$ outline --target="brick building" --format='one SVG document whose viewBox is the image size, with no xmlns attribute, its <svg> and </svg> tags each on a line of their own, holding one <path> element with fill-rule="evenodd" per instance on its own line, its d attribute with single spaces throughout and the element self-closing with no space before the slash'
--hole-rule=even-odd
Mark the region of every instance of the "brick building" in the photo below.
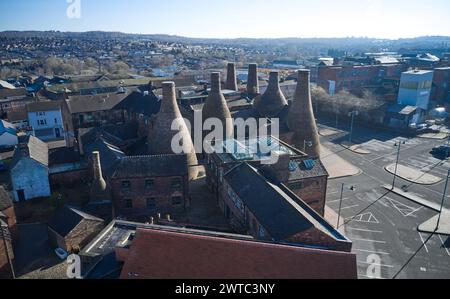
<svg viewBox="0 0 450 299">
<path fill-rule="evenodd" d="M 435 68 L 434 73 L 432 87 L 432 93 L 431 97 L 432 101 L 435 101 L 439 103 L 446 103 L 450 101 L 450 67 L 445 67 L 441 68 Z"/>
<path fill-rule="evenodd" d="M 48 233 L 51 244 L 56 248 L 61 248 L 70 253 L 73 252 L 77 252 L 92 240 L 104 227 L 104 221 L 101 219 L 93 216 L 74 208 L 66 206 L 58 210 L 48 223 Z"/>
<path fill-rule="evenodd" d="M 287 188 L 282 185 L 276 185 L 267 180 L 257 169 L 244 162 L 224 175 L 223 182 L 219 191 L 219 205 L 225 215 L 238 230 L 246 232 L 255 238 L 262 240 L 316 246 L 330 250 L 337 250 L 350 252 L 352 246 L 350 241 L 338 232 L 316 212 Z"/>
<path fill-rule="evenodd" d="M 17 240 L 18 234 L 15 212 L 13 203 L 9 194 L 5 190 L 2 185 L 0 188 L 0 279 L 5 278 L 12 278 L 12 274 L 10 261 L 14 262 L 13 242 Z"/>
<path fill-rule="evenodd" d="M 144 156 L 126 157 L 122 158 L 115 168 L 110 180 L 110 186 L 112 194 L 114 210 L 114 216 L 124 216 L 130 219 L 148 221 L 150 218 L 158 213 L 163 213 L 176 214 L 185 211 L 189 206 L 189 185 L 188 180 L 189 176 L 186 155 L 156 155 L 154 156 Z"/>
<path fill-rule="evenodd" d="M 266 165 L 268 161 L 271 157 L 260 152 L 259 147 L 261 143 L 267 143 L 266 137 L 247 141 L 249 145 L 242 151 L 248 154 L 242 154 L 236 153 L 236 146 L 245 146 L 236 140 L 227 141 L 225 152 L 217 147 L 213 154 L 207 155 L 207 165 L 206 169 L 207 179 L 207 184 L 212 192 L 216 195 L 216 198 L 219 202 L 219 190 L 223 182 L 223 175 L 239 164 L 245 162 L 260 169 L 266 177 L 276 184 L 284 184 L 290 188 L 292 192 L 299 196 L 318 213 L 323 216 L 324 215 L 328 174 L 319 158 L 313 157 L 308 157 L 307 155 L 272 136 L 270 138 L 273 150 L 272 155 L 277 155 L 278 161 L 274 164 L 270 165 Z M 219 147 L 225 146 L 221 143 L 215 146 Z"/>
<path fill-rule="evenodd" d="M 383 65 L 350 65 L 328 66 L 320 66 L 318 69 L 318 77 L 317 84 L 325 90 L 331 95 L 333 95 L 345 89 L 353 93 L 359 93 L 364 89 L 382 85 L 382 80 L 387 78 L 399 80 L 402 72 L 406 70 L 406 66 L 401 64 Z"/>
<path fill-rule="evenodd" d="M 82 262 L 82 276 L 86 279 L 116 278 L 129 279 L 288 279 L 357 279 L 356 255 L 349 252 L 326 250 L 315 247 L 305 246 L 294 244 L 259 241 L 247 235 L 240 235 L 200 229 L 128 222 L 119 220 L 114 220 L 89 244 L 84 248 L 80 254 Z"/>
</svg>

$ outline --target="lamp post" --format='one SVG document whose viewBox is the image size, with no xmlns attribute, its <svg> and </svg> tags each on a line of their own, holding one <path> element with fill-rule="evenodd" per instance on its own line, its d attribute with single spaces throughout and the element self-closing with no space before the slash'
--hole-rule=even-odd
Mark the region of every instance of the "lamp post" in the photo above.
<svg viewBox="0 0 450 299">
<path fill-rule="evenodd" d="M 448 170 L 447 176 L 442 199 L 439 216 L 438 215 L 438 219 L 435 231 L 438 231 L 441 219 L 444 203 L 447 191 L 449 179 L 450 177 L 450 170 Z"/>
<path fill-rule="evenodd" d="M 392 189 L 390 190 L 394 190 L 395 186 L 395 184 L 397 176 L 398 166 L 401 149 L 401 145 L 403 144 L 404 146 L 406 143 L 406 141 L 398 141 L 400 142 L 396 142 L 394 146 L 397 147 L 397 155 L 395 167 L 394 176 L 392 185 Z"/>
<path fill-rule="evenodd" d="M 353 131 L 354 125 L 354 121 L 355 117 L 359 115 L 359 111 L 353 110 L 355 111 L 353 111 L 349 113 L 349 117 L 351 117 L 351 126 L 350 133 L 349 142 L 352 143 Z"/>
<path fill-rule="evenodd" d="M 339 225 L 341 216 L 342 204 L 343 200 L 343 196 L 345 184 L 343 183 L 342 182 L 341 189 L 340 200 L 338 216 L 337 225 L 336 227 L 339 229 Z M 357 189 L 353 186 L 352 185 L 349 189 L 349 190 L 354 191 Z"/>
<path fill-rule="evenodd" d="M 11 242 L 12 242 L 11 236 L 9 232 L 8 231 L 7 227 L 3 226 L 0 222 L 0 234 L 2 238 L 4 247 L 5 249 L 7 259 L 10 267 L 11 273 L 14 279 L 16 278 L 13 264 L 10 256 L 8 247 L 7 240 Z"/>
</svg>

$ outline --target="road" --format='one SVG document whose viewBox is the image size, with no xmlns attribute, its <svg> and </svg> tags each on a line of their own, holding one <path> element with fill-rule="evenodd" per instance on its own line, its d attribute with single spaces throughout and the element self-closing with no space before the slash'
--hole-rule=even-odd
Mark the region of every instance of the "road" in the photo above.
<svg viewBox="0 0 450 299">
<path fill-rule="evenodd" d="M 373 278 L 371 264 L 380 269 L 381 278 L 389 279 L 396 278 L 450 278 L 450 239 L 442 236 L 419 233 L 417 227 L 437 213 L 386 190 L 382 186 L 392 184 L 393 176 L 386 171 L 384 167 L 395 162 L 397 154 L 396 141 L 406 139 L 406 144 L 401 146 L 400 164 L 418 169 L 444 179 L 450 166 L 450 162 L 437 159 L 429 153 L 433 147 L 444 144 L 448 141 L 403 137 L 395 133 L 359 127 L 355 128 L 353 142 L 361 145 L 363 149 L 370 151 L 370 154 L 363 155 L 344 149 L 340 144 L 348 139 L 348 125 L 342 125 L 342 133 L 322 138 L 322 142 L 338 155 L 363 170 L 361 175 L 328 181 L 327 204 L 338 213 L 341 184 L 346 184 L 341 214 L 345 221 L 346 234 L 353 242 L 353 251 L 357 254 L 359 278 Z M 396 187 L 408 186 L 408 192 L 412 192 L 426 199 L 439 204 L 441 203 L 445 180 L 430 186 L 419 185 L 397 178 Z M 331 123 L 319 122 L 319 127 L 334 129 Z M 351 191 L 350 186 L 354 186 L 357 190 Z M 450 199 L 445 206 L 450 208 Z"/>
</svg>

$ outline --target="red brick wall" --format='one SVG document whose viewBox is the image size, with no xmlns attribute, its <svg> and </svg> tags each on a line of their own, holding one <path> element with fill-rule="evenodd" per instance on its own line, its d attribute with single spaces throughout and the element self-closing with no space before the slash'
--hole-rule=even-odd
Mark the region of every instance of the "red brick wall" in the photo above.
<svg viewBox="0 0 450 299">
<path fill-rule="evenodd" d="M 14 206 L 11 207 L 5 210 L 1 211 L 7 218 L 6 221 L 8 225 L 9 229 L 14 241 L 17 241 L 19 237 L 15 212 Z"/>
<path fill-rule="evenodd" d="M 283 241 L 295 243 L 312 244 L 319 246 L 329 247 L 340 251 L 351 252 L 352 246 L 352 242 L 346 242 L 337 240 L 324 233 L 316 228 L 312 227 L 312 228 L 299 233 Z"/>
<path fill-rule="evenodd" d="M 291 182 L 288 184 L 288 188 L 305 202 L 313 209 L 322 216 L 324 216 L 325 212 L 326 197 L 327 181 L 327 177 L 316 177 L 302 180 L 295 183 Z"/>
<path fill-rule="evenodd" d="M 5 278 L 11 278 L 12 276 L 10 269 L 10 266 L 8 261 L 7 254 L 5 248 L 4 241 L 0 236 L 0 279 Z M 6 241 L 8 249 L 8 252 L 11 259 L 14 260 L 14 256 L 12 244 L 8 241 Z"/>
<path fill-rule="evenodd" d="M 114 212 L 115 216 L 125 216 L 131 220 L 134 219 L 139 220 L 143 217 L 149 218 L 157 213 L 167 214 L 166 213 L 175 215 L 184 211 L 189 207 L 188 194 L 188 176 L 183 177 L 167 177 L 149 178 L 127 179 L 127 178 L 111 180 L 111 187 L 113 198 Z M 175 189 L 171 188 L 172 179 L 180 178 L 182 182 L 181 188 Z M 147 199 L 154 198 L 157 206 L 153 209 L 147 209 Z M 122 190 L 122 181 L 131 181 L 131 191 L 126 191 Z M 182 196 L 182 203 L 179 205 L 172 205 L 172 196 Z M 145 181 L 150 179 L 154 179 L 154 186 L 151 190 L 146 188 Z M 126 200 L 131 199 L 134 207 L 130 209 L 126 208 Z"/>
</svg>

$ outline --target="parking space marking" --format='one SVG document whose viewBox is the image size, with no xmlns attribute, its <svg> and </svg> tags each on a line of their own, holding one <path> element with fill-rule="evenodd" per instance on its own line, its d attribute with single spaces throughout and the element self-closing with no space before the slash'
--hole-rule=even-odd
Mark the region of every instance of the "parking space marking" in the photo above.
<svg viewBox="0 0 450 299">
<path fill-rule="evenodd" d="M 448 249 L 445 244 L 444 240 L 442 239 L 441 235 L 438 235 L 440 240 L 441 240 L 441 242 L 446 251 L 447 255 L 449 255 L 450 257 L 450 253 Z"/>
<path fill-rule="evenodd" d="M 359 207 L 359 205 L 351 205 L 353 206 L 342 207 L 341 210 L 345 210 L 357 207 Z"/>
<path fill-rule="evenodd" d="M 372 240 L 368 239 L 354 238 L 349 238 L 353 241 L 360 241 L 369 242 L 383 244 L 387 244 L 387 242 L 386 241 Z"/>
<path fill-rule="evenodd" d="M 424 247 L 427 253 L 429 253 L 429 251 L 424 239 L 423 238 L 421 233 L 419 231 L 418 233 L 419 235 L 423 245 L 424 245 Z"/>
<path fill-rule="evenodd" d="M 360 249 L 353 249 L 356 251 L 367 253 L 373 254 L 384 255 L 390 255 L 390 253 L 385 252 L 375 251 Z"/>
<path fill-rule="evenodd" d="M 361 264 L 365 264 L 375 266 L 377 266 L 389 268 L 394 268 L 394 266 L 392 265 L 384 264 L 374 263 L 370 263 L 362 261 L 357 261 L 357 263 Z"/>
<path fill-rule="evenodd" d="M 327 201 L 327 203 L 333 203 L 340 202 L 340 199 L 335 200 Z M 345 201 L 351 199 L 349 198 L 343 198 L 342 201 Z"/>
<path fill-rule="evenodd" d="M 345 228 L 349 230 L 360 231 L 364 232 L 377 233 L 384 233 L 381 231 L 373 230 L 365 229 L 353 228 L 347 227 Z"/>
</svg>

